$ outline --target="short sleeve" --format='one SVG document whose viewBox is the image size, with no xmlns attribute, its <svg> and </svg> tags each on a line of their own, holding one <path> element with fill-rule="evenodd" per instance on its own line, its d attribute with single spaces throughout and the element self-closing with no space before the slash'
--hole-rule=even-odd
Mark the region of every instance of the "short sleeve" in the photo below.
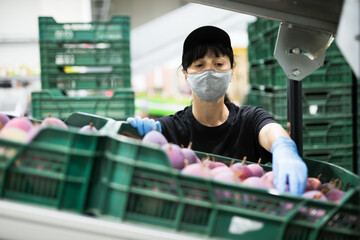
<svg viewBox="0 0 360 240">
<path fill-rule="evenodd" d="M 266 125 L 270 123 L 277 123 L 269 112 L 260 107 L 255 107 L 254 112 L 253 118 L 254 122 L 255 130 L 255 136 L 258 137 L 260 130 Z"/>
</svg>

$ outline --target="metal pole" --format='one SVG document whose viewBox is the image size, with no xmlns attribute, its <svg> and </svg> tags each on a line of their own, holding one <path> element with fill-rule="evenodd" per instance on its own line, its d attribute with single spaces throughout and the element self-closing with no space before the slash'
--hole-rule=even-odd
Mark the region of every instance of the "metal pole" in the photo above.
<svg viewBox="0 0 360 240">
<path fill-rule="evenodd" d="M 303 147 L 302 124 L 302 81 L 298 81 L 290 79 L 287 79 L 287 119 L 291 137 L 295 142 L 297 146 L 299 155 L 302 157 L 303 155 Z"/>
<path fill-rule="evenodd" d="M 353 166 L 353 172 L 358 174 L 359 176 L 360 174 L 360 138 L 359 134 L 358 136 L 360 125 L 360 118 L 359 120 L 360 112 L 360 101 L 358 100 L 359 96 L 358 95 L 360 92 L 360 80 L 359 78 L 359 83 L 354 72 L 352 72 L 352 102 L 353 122 L 353 133 L 357 133 L 353 135 L 353 143 L 354 149 L 353 153 L 354 157 Z"/>
</svg>

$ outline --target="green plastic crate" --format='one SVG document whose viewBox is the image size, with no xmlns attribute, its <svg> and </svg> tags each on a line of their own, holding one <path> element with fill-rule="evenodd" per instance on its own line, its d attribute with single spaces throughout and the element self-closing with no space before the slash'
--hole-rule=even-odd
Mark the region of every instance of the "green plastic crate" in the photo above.
<svg viewBox="0 0 360 240">
<path fill-rule="evenodd" d="M 335 41 L 333 41 L 331 45 L 328 48 L 326 52 L 326 56 L 327 58 L 332 57 L 340 57 L 342 58 L 343 56 Z"/>
<path fill-rule="evenodd" d="M 254 41 L 271 32 L 277 31 L 280 23 L 277 21 L 269 20 L 267 19 L 257 18 L 257 20 L 248 24 L 248 29 L 247 27 L 249 41 L 251 42 Z"/>
<path fill-rule="evenodd" d="M 124 40 L 130 40 L 130 18 L 127 16 L 115 16 L 108 22 L 101 22 L 79 23 L 58 23 L 51 17 L 38 17 L 39 27 L 39 38 L 40 42 L 48 41 L 51 42 L 75 42 L 88 41 L 95 42 L 104 41 L 106 42 Z"/>
<path fill-rule="evenodd" d="M 354 149 L 352 144 L 345 145 L 341 145 L 337 144 L 338 145 L 331 145 L 318 147 L 308 146 L 304 145 L 303 150 L 303 158 L 313 159 L 325 162 L 334 164 L 350 171 L 354 171 Z"/>
<path fill-rule="evenodd" d="M 347 145 L 353 143 L 353 119 L 351 114 L 346 116 L 328 117 L 321 117 L 313 118 L 309 117 L 303 119 L 303 125 L 302 129 L 303 137 L 303 145 L 308 146 L 312 148 L 322 147 L 326 147 L 329 145 Z M 275 119 L 286 129 L 287 129 L 287 119 Z"/>
<path fill-rule="evenodd" d="M 92 114 L 80 112 L 74 112 L 69 115 L 64 121 L 66 124 L 68 126 L 80 128 L 91 123 L 92 123 L 94 127 L 98 130 L 98 133 L 112 133 L 117 130 L 116 123 L 114 119 Z"/>
<path fill-rule="evenodd" d="M 103 65 L 108 66 L 115 66 L 119 65 L 130 64 L 130 51 L 129 40 L 105 44 L 76 44 L 62 43 L 44 42 L 40 42 L 40 56 L 41 68 L 48 68 L 52 67 L 55 68 L 59 66 L 90 66 L 92 65 L 99 66 Z"/>
<path fill-rule="evenodd" d="M 32 92 L 32 101 L 31 108 L 33 117 L 39 119 L 44 119 L 50 114 L 61 119 L 64 119 L 73 112 L 83 112 L 111 118 L 117 120 L 125 120 L 126 118 L 134 115 L 134 93 L 132 89 L 125 88 L 115 90 L 112 97 L 107 97 L 104 95 L 98 96 L 100 95 L 81 97 L 66 96 L 58 89 L 44 90 L 36 92 Z"/>
<path fill-rule="evenodd" d="M 94 159 L 99 153 L 96 148 L 99 138 L 95 135 L 78 133 L 79 128 L 66 130 L 57 128 L 44 128 L 38 134 L 31 143 L 19 143 L 0 139 L 0 196 L 6 199 L 51 207 L 81 213 L 84 207 Z"/>
<path fill-rule="evenodd" d="M 21 143 L 0 139 L 0 196 L 9 200 L 19 201 L 27 203 L 35 204 L 82 213 L 87 194 L 91 171 L 95 157 L 101 154 L 97 148 L 98 144 L 99 138 L 103 138 L 106 134 L 116 132 L 116 121 L 112 119 L 96 115 L 85 113 L 77 112 L 69 115 L 64 121 L 68 127 L 68 130 L 50 127 L 41 129 L 37 136 L 29 143 Z M 98 131 L 97 133 L 79 133 L 79 129 L 91 122 Z M 29 118 L 34 123 L 40 124 L 41 120 Z M 15 116 L 8 116 L 12 118 Z"/>
<path fill-rule="evenodd" d="M 51 89 L 55 88 L 65 90 L 92 89 L 107 89 L 105 90 L 120 88 L 131 88 L 131 72 L 130 65 L 126 65 L 122 66 L 101 68 L 96 68 L 88 73 L 75 72 L 70 71 L 66 72 L 63 68 L 43 68 L 41 72 L 41 81 L 42 89 Z"/>
<path fill-rule="evenodd" d="M 281 76 L 283 80 L 284 82 L 285 80 L 284 86 L 286 86 L 286 77 L 280 66 L 275 62 L 268 64 L 264 64 L 250 65 L 249 74 L 249 80 L 251 85 L 255 87 L 259 87 L 263 86 L 265 87 L 269 86 L 273 86 L 273 81 L 275 78 L 275 74 L 282 74 Z M 277 71 L 279 66 L 281 71 Z"/>
<path fill-rule="evenodd" d="M 351 86 L 352 82 L 352 71 L 349 65 L 342 59 L 333 59 L 326 62 L 323 67 L 315 71 L 301 81 L 304 88 L 316 87 L 341 86 Z M 274 62 L 269 64 L 264 64 L 250 65 L 249 74 L 249 80 L 252 86 L 257 87 L 262 86 L 269 88 L 281 88 L 287 86 L 287 80 L 286 75 L 281 67 L 277 62 Z"/>
<path fill-rule="evenodd" d="M 115 221 L 126 221 L 184 232 L 204 237 L 210 237 L 222 239 L 264 239 L 264 236 L 270 236 L 274 239 L 328 239 L 328 235 L 335 236 L 339 239 L 354 239 L 360 236 L 360 231 L 358 223 L 360 210 L 359 191 L 359 177 L 344 169 L 331 164 L 313 160 L 306 160 L 309 171 L 309 176 L 317 176 L 322 173 L 321 181 L 326 181 L 337 178 L 341 179 L 343 188 L 346 192 L 345 196 L 339 204 L 305 199 L 296 196 L 231 184 L 190 176 L 182 175 L 179 171 L 172 168 L 164 152 L 158 147 L 148 145 L 124 136 L 113 136 L 103 143 L 104 153 L 96 162 L 94 169 L 86 211 L 89 214 Z M 233 159 L 209 154 L 218 161 L 229 163 Z M 196 152 L 200 158 L 205 157 L 206 153 Z M 268 171 L 270 166 L 263 166 Z"/>
<path fill-rule="evenodd" d="M 330 117 L 342 115 L 342 116 L 352 114 L 352 89 L 348 86 L 339 86 L 337 87 L 331 87 L 303 88 L 303 116 L 305 117 L 309 116 L 316 117 Z M 282 118 L 287 117 L 287 93 L 286 88 L 280 89 L 269 89 L 261 90 L 252 88 L 249 93 L 248 100 L 252 100 L 256 99 L 256 103 L 248 102 L 248 104 L 260 106 L 278 118 Z"/>
<path fill-rule="evenodd" d="M 258 33 L 256 27 L 258 26 L 256 25 L 257 19 L 256 21 L 248 23 L 247 25 L 247 29 L 248 37 L 249 41 L 253 40 L 256 36 Z"/>
<path fill-rule="evenodd" d="M 274 52 L 277 36 L 277 31 L 275 31 L 268 33 L 268 34 L 258 38 L 254 41 L 249 43 L 248 49 L 249 53 L 249 62 L 255 62 L 261 60 L 263 61 L 268 60 L 273 60 L 274 58 Z"/>
<path fill-rule="evenodd" d="M 328 85 L 337 85 L 346 84 L 351 85 L 352 83 L 352 70 L 350 66 L 344 59 L 338 58 L 337 59 L 329 60 L 326 64 L 326 80 L 325 84 Z"/>
</svg>

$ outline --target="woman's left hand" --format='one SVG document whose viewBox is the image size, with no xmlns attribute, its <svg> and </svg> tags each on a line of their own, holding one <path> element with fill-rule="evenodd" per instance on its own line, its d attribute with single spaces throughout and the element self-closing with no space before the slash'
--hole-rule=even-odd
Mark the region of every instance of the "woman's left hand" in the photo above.
<svg viewBox="0 0 360 240">
<path fill-rule="evenodd" d="M 273 153 L 273 164 L 274 180 L 274 184 L 279 191 L 285 192 L 288 183 L 290 193 L 297 195 L 301 195 L 305 189 L 307 178 L 307 167 L 306 165 L 299 155 L 297 149 L 295 142 L 291 138 L 281 136 L 276 138 L 272 145 L 271 150 L 272 155 Z"/>
</svg>

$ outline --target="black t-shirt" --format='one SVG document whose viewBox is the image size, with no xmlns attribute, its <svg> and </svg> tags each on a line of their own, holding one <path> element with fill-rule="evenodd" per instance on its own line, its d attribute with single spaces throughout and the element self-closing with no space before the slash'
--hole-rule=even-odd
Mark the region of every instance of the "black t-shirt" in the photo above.
<svg viewBox="0 0 360 240">
<path fill-rule="evenodd" d="M 265 163 L 271 160 L 271 154 L 261 147 L 258 140 L 259 133 L 262 127 L 269 123 L 276 122 L 269 113 L 260 107 L 248 106 L 243 106 L 239 107 L 229 101 L 225 103 L 229 110 L 229 115 L 227 121 L 220 125 L 215 127 L 208 127 L 201 124 L 196 120 L 192 113 L 192 106 L 188 106 L 183 110 L 172 115 L 159 118 L 162 128 L 162 132 L 169 142 L 187 147 L 191 140 L 192 143 L 192 149 L 198 151 L 220 155 L 232 158 L 241 159 L 246 156 L 248 161 L 257 162 L 260 156 L 262 159 L 261 163 Z"/>
</svg>

